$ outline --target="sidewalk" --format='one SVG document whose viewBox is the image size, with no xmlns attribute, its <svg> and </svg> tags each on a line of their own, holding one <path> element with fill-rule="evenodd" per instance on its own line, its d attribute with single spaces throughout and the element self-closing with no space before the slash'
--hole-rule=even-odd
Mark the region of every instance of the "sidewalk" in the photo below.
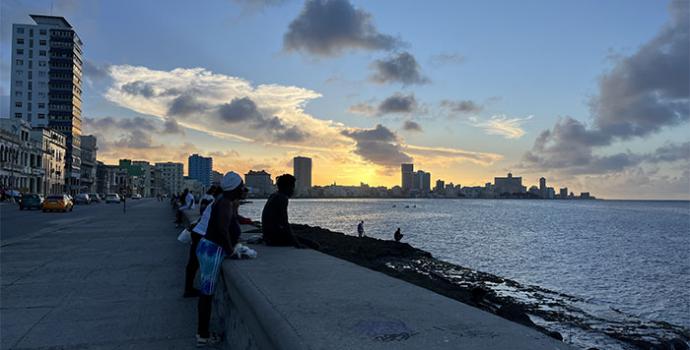
<svg viewBox="0 0 690 350">
<path fill-rule="evenodd" d="M 99 349 L 193 349 L 196 323 L 196 298 L 186 299 L 181 298 L 188 247 L 175 241 L 179 230 L 174 228 L 172 212 L 168 203 L 146 199 L 123 214 L 119 206 L 101 204 L 92 219 L 75 224 L 66 223 L 1 247 L 1 274 L 2 286 L 0 300 L 0 349 L 64 348 Z M 80 214 L 75 210 L 73 218 Z"/>
</svg>

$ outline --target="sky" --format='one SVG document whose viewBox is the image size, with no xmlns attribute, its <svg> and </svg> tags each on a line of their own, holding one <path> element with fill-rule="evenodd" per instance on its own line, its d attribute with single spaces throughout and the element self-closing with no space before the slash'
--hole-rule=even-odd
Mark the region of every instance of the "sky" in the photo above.
<svg viewBox="0 0 690 350">
<path fill-rule="evenodd" d="M 298 155 L 312 157 L 314 185 L 341 184 L 400 185 L 400 163 L 411 162 L 437 179 L 465 186 L 481 185 L 509 172 L 521 177 L 528 188 L 544 175 L 549 186 L 587 192 L 602 198 L 643 199 L 690 199 L 690 47 L 690 0 L 662 1 L 438 1 L 262 0 L 154 1 L 2 0 L 1 5 L 0 66 L 0 116 L 9 116 L 11 23 L 32 23 L 29 14 L 60 15 L 70 22 L 84 42 L 85 78 L 83 97 L 84 133 L 98 136 L 98 159 L 111 164 L 121 158 L 184 162 L 192 152 L 214 157 L 214 168 L 221 172 L 265 169 L 274 175 L 292 172 L 292 158 Z"/>
</svg>

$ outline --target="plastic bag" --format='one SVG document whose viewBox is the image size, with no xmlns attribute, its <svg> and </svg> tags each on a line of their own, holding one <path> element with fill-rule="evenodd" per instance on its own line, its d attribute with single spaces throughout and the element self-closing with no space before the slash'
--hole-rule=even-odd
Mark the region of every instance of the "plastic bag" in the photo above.
<svg viewBox="0 0 690 350">
<path fill-rule="evenodd" d="M 238 259 L 252 259 L 256 258 L 258 254 L 255 250 L 248 247 L 242 244 L 238 243 L 235 247 L 233 251 L 232 257 Z"/>
<path fill-rule="evenodd" d="M 178 235 L 177 240 L 180 241 L 182 243 L 186 244 L 190 244 L 192 243 L 191 232 L 187 229 L 185 229 Z"/>
</svg>

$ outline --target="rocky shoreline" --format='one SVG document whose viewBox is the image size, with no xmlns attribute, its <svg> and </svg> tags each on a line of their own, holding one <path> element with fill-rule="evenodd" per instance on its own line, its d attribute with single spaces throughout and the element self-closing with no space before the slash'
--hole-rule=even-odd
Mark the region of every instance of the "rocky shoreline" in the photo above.
<svg viewBox="0 0 690 350">
<path fill-rule="evenodd" d="M 588 310 L 586 300 L 534 286 L 527 286 L 495 275 L 474 270 L 435 259 L 430 253 L 413 247 L 408 244 L 366 237 L 361 238 L 306 225 L 292 224 L 293 231 L 299 237 L 315 243 L 310 245 L 325 253 L 400 279 L 537 330 L 554 338 L 566 341 L 583 349 L 689 349 L 690 330 L 664 322 L 644 321 L 611 308 L 603 315 Z"/>
</svg>

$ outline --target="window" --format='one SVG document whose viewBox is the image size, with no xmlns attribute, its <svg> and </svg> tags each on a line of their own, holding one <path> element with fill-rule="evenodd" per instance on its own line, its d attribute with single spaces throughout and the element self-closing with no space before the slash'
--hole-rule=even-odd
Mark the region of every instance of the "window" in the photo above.
<svg viewBox="0 0 690 350">
<path fill-rule="evenodd" d="M 39 61 L 38 64 L 39 67 L 43 67 L 47 66 L 47 62 L 45 61 Z"/>
<path fill-rule="evenodd" d="M 28 99 L 29 101 L 32 100 L 32 92 L 28 92 Z"/>
<path fill-rule="evenodd" d="M 46 71 L 39 71 L 38 73 L 39 77 L 45 77 L 46 75 Z"/>
<path fill-rule="evenodd" d="M 22 118 L 22 113 L 15 113 L 15 117 L 18 118 Z"/>
<path fill-rule="evenodd" d="M 16 52 L 17 55 L 22 55 L 24 54 L 24 50 L 22 49 L 17 49 Z"/>
<path fill-rule="evenodd" d="M 32 39 L 30 39 L 29 42 L 29 47 L 32 48 L 33 48 L 34 44 L 34 40 Z"/>
<path fill-rule="evenodd" d="M 17 108 L 21 108 L 22 106 L 22 102 L 15 102 L 15 107 Z"/>
<path fill-rule="evenodd" d="M 33 29 L 30 29 L 29 34 L 31 37 L 32 35 L 33 37 L 34 33 Z"/>
<path fill-rule="evenodd" d="M 45 46 L 47 43 L 47 41 L 45 40 L 40 40 L 39 43 L 41 46 Z"/>
<path fill-rule="evenodd" d="M 39 34 L 41 35 L 45 35 L 47 34 L 47 30 L 45 29 L 40 29 Z"/>
<path fill-rule="evenodd" d="M 39 92 L 38 94 L 39 98 L 45 98 L 46 96 L 45 92 Z"/>
<path fill-rule="evenodd" d="M 22 38 L 17 38 L 16 41 L 17 44 L 22 45 L 24 44 L 24 39 Z"/>
<path fill-rule="evenodd" d="M 28 79 L 32 79 L 32 75 L 33 71 L 28 71 Z"/>
<path fill-rule="evenodd" d="M 17 87 L 21 87 L 23 85 L 23 81 L 21 80 L 17 80 L 16 79 L 15 84 Z"/>
<path fill-rule="evenodd" d="M 15 91 L 15 97 L 22 97 L 23 93 L 22 91 Z"/>
<path fill-rule="evenodd" d="M 38 119 L 45 119 L 45 114 L 39 113 L 38 115 Z"/>
<path fill-rule="evenodd" d="M 19 59 L 18 58 L 15 62 L 16 65 L 19 66 L 23 65 L 23 60 Z"/>
<path fill-rule="evenodd" d="M 45 107 L 45 103 L 38 103 L 38 108 L 40 109 L 44 109 Z"/>
<path fill-rule="evenodd" d="M 18 28 L 17 29 L 17 33 L 19 34 L 23 34 L 24 32 L 24 28 L 20 27 Z"/>
<path fill-rule="evenodd" d="M 16 76 L 20 77 L 23 76 L 23 71 L 21 70 L 16 70 L 15 72 Z"/>
<path fill-rule="evenodd" d="M 31 103 L 27 103 L 27 111 L 32 111 L 32 105 Z"/>
<path fill-rule="evenodd" d="M 40 50 L 39 52 L 39 56 L 46 56 L 46 50 Z"/>
</svg>

